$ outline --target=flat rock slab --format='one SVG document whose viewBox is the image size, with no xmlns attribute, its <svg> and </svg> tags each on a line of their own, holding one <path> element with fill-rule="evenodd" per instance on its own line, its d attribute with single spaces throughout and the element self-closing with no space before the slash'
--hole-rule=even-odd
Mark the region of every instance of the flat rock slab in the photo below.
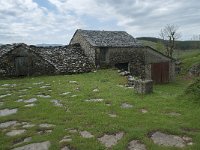
<svg viewBox="0 0 200 150">
<path fill-rule="evenodd" d="M 146 146 L 139 141 L 137 140 L 133 140 L 129 143 L 128 148 L 128 150 L 146 150 Z"/>
<path fill-rule="evenodd" d="M 98 138 L 98 139 L 101 143 L 105 145 L 105 147 L 110 148 L 115 145 L 116 145 L 119 140 L 123 137 L 124 133 L 125 132 L 120 132 L 112 135 L 108 135 L 106 134 L 102 137 Z"/>
<path fill-rule="evenodd" d="M 116 118 L 118 116 L 115 114 L 107 114 L 112 118 Z"/>
<path fill-rule="evenodd" d="M 25 107 L 33 107 L 37 104 L 32 103 L 30 104 L 25 105 Z"/>
<path fill-rule="evenodd" d="M 80 131 L 81 136 L 84 138 L 90 138 L 94 137 L 90 132 L 86 131 Z"/>
<path fill-rule="evenodd" d="M 0 118 L 2 116 L 6 116 L 17 113 L 18 109 L 2 109 L 4 110 L 0 110 Z"/>
<path fill-rule="evenodd" d="M 3 98 L 11 95 L 13 94 L 3 94 L 5 95 L 0 95 L 0 98 Z"/>
<path fill-rule="evenodd" d="M 181 116 L 181 114 L 176 112 L 170 112 L 168 113 L 167 114 L 167 115 L 172 116 Z"/>
<path fill-rule="evenodd" d="M 69 81 L 69 83 L 75 84 L 79 84 L 78 83 L 77 81 Z"/>
<path fill-rule="evenodd" d="M 48 150 L 51 145 L 52 144 L 48 141 L 40 143 L 36 143 L 30 144 L 20 147 L 12 149 L 14 150 Z"/>
<path fill-rule="evenodd" d="M 48 124 L 46 123 L 44 124 L 40 124 L 39 127 L 44 128 L 51 128 L 56 126 L 52 124 Z"/>
<path fill-rule="evenodd" d="M 60 149 L 62 150 L 70 150 L 70 148 L 66 146 L 62 148 Z"/>
<path fill-rule="evenodd" d="M 105 99 L 89 99 L 84 101 L 88 102 L 100 102 L 104 100 Z"/>
<path fill-rule="evenodd" d="M 35 126 L 35 124 L 26 124 L 21 127 L 23 128 L 31 128 Z"/>
<path fill-rule="evenodd" d="M 121 106 L 121 108 L 128 109 L 128 108 L 132 108 L 134 106 L 132 105 L 127 103 L 123 103 Z"/>
<path fill-rule="evenodd" d="M 37 95 L 37 97 L 44 98 L 50 98 L 52 96 L 48 95 Z"/>
<path fill-rule="evenodd" d="M 32 98 L 28 100 L 24 100 L 25 103 L 32 103 L 37 101 L 37 98 Z"/>
<path fill-rule="evenodd" d="M 142 114 L 148 113 L 148 110 L 144 109 L 140 109 L 140 112 L 144 113 Z"/>
<path fill-rule="evenodd" d="M 99 92 L 99 89 L 94 89 L 93 92 Z"/>
<path fill-rule="evenodd" d="M 17 146 L 25 143 L 30 142 L 32 141 L 32 137 L 28 137 L 19 142 L 18 142 L 13 146 Z"/>
<path fill-rule="evenodd" d="M 166 146 L 172 146 L 176 147 L 181 148 L 185 147 L 187 145 L 191 145 L 192 139 L 188 137 L 180 137 L 176 135 L 174 135 L 166 134 L 158 131 L 154 133 L 151 136 L 151 138 L 155 144 Z"/>
<path fill-rule="evenodd" d="M 65 92 L 60 94 L 60 95 L 64 96 L 72 93 L 70 92 Z"/>
<path fill-rule="evenodd" d="M 53 106 L 63 107 L 63 104 L 60 103 L 60 100 L 51 100 L 51 102 L 55 105 Z"/>
<path fill-rule="evenodd" d="M 58 143 L 71 142 L 72 140 L 70 136 L 69 136 L 64 136 L 63 139 Z"/>
<path fill-rule="evenodd" d="M 7 136 L 13 136 L 20 135 L 26 132 L 26 130 L 13 130 L 11 131 L 6 133 Z"/>
<path fill-rule="evenodd" d="M 13 126 L 17 124 L 17 121 L 10 121 L 6 122 L 0 123 L 0 129 L 8 128 L 9 127 Z"/>
</svg>

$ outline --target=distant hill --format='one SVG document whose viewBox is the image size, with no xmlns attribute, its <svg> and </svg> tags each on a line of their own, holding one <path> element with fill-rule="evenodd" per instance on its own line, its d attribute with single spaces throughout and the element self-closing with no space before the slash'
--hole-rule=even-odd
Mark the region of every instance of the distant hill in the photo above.
<svg viewBox="0 0 200 150">
<path fill-rule="evenodd" d="M 64 46 L 61 44 L 48 44 L 42 43 L 44 44 L 38 44 L 34 46 L 44 47 L 55 46 Z"/>
<path fill-rule="evenodd" d="M 183 50 L 199 49 L 200 49 L 200 41 L 177 41 L 175 43 L 176 45 L 176 49 Z M 158 38 L 152 37 L 137 37 L 139 38 L 135 38 L 139 41 L 148 41 L 158 43 L 164 43 L 164 40 Z"/>
</svg>

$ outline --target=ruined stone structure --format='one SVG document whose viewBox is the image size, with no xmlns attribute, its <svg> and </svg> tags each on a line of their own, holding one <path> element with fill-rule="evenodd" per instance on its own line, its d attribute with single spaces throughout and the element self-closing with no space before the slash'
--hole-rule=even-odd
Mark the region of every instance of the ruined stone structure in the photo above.
<svg viewBox="0 0 200 150">
<path fill-rule="evenodd" d="M 78 29 L 75 33 L 70 42 L 72 44 L 79 43 L 84 51 L 84 52 L 89 58 L 90 62 L 96 66 L 101 68 L 108 67 L 115 67 L 129 71 L 133 76 L 148 80 L 152 80 L 157 83 L 166 83 L 175 80 L 175 67 L 173 58 L 168 57 L 152 48 L 144 46 L 137 42 L 132 36 L 127 33 L 123 31 L 102 31 L 82 30 Z"/>
<path fill-rule="evenodd" d="M 4 45 L 0 46 L 0 77 L 5 76 L 27 76 L 31 75 L 56 74 L 66 74 L 77 73 L 88 72 L 92 70 L 94 68 L 90 63 L 88 59 L 84 54 L 81 48 L 78 44 L 68 46 L 46 47 L 42 47 L 30 46 L 21 43 L 21 44 Z"/>
</svg>

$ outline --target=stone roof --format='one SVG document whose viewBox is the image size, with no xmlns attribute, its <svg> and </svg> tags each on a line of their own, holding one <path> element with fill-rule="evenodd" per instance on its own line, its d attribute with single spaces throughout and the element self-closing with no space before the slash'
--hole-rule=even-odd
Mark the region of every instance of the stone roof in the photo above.
<svg viewBox="0 0 200 150">
<path fill-rule="evenodd" d="M 141 44 L 136 42 L 135 37 L 134 39 L 131 35 L 124 31 L 104 31 L 88 30 L 84 30 L 78 29 L 75 34 L 78 33 L 80 33 L 92 46 L 101 47 L 137 47 L 142 46 Z"/>
<path fill-rule="evenodd" d="M 54 66 L 57 71 L 61 73 L 63 72 L 81 72 L 81 70 L 79 71 L 79 67 L 80 69 L 84 67 L 87 71 L 88 68 L 88 71 L 92 69 L 91 68 L 88 58 L 84 55 L 80 45 L 74 44 L 76 45 L 59 46 L 39 47 L 35 46 L 31 46 L 21 43 L 17 43 L 19 44 L 11 44 L 13 45 L 8 44 L 6 45 L 0 46 L 0 58 L 10 52 L 21 46 L 32 52 L 33 52 L 49 63 Z"/>
</svg>

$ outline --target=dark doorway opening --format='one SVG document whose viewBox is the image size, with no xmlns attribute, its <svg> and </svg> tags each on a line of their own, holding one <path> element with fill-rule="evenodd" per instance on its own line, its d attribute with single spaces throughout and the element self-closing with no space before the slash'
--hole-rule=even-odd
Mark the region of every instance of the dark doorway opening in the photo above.
<svg viewBox="0 0 200 150">
<path fill-rule="evenodd" d="M 126 63 L 121 63 L 115 64 L 115 67 L 119 69 L 120 70 L 125 71 L 129 71 L 129 63 L 128 62 Z"/>
<path fill-rule="evenodd" d="M 29 66 L 28 57 L 22 56 L 18 57 L 15 58 L 15 63 L 16 75 L 19 76 L 25 76 L 29 75 L 29 68 L 30 70 Z"/>
</svg>

